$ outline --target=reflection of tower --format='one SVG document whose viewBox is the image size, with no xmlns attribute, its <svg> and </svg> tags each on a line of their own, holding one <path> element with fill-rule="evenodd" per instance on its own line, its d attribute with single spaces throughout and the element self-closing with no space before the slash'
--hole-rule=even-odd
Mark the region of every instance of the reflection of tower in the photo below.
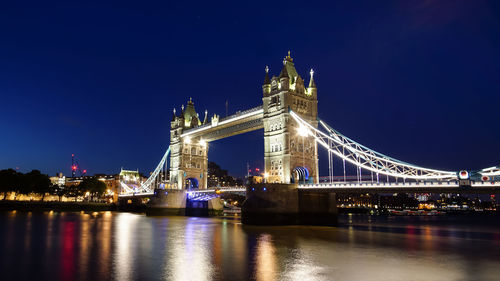
<svg viewBox="0 0 500 281">
<path fill-rule="evenodd" d="M 297 124 L 289 115 L 290 108 L 316 128 L 318 126 L 317 117 L 317 92 L 312 69 L 308 88 L 304 87 L 304 80 L 298 75 L 289 51 L 283 62 L 283 67 L 279 77 L 269 77 L 269 70 L 266 66 L 266 73 L 263 85 L 263 106 L 264 114 L 263 118 L 264 128 L 264 149 L 265 171 L 268 175 L 267 182 L 275 182 L 288 183 L 301 181 L 318 182 L 318 164 L 317 145 L 313 137 L 301 131 Z"/>
<path fill-rule="evenodd" d="M 203 125 L 199 118 L 195 110 L 193 101 L 189 99 L 186 109 L 183 105 L 180 116 L 176 116 L 175 109 L 171 123 L 170 136 L 170 146 L 171 150 L 170 159 L 170 182 L 173 188 L 181 189 L 186 187 L 195 188 L 207 188 L 207 155 L 208 147 L 206 142 L 198 137 L 192 139 L 188 137 L 181 138 L 182 133 L 186 130 Z M 207 118 L 205 117 L 204 123 Z"/>
</svg>

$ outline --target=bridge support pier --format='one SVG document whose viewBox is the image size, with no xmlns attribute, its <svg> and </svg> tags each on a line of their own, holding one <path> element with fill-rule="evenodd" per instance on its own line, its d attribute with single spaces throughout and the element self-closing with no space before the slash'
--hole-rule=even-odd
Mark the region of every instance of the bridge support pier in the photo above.
<svg viewBox="0 0 500 281">
<path fill-rule="evenodd" d="M 151 198 L 147 205 L 146 214 L 149 215 L 186 215 L 186 205 L 187 193 L 185 190 L 169 189 L 156 189 L 155 192 L 155 196 Z"/>
<path fill-rule="evenodd" d="M 255 184 L 247 187 L 246 194 L 246 200 L 242 208 L 242 223 L 252 225 L 315 225 L 336 226 L 338 221 L 338 214 L 336 204 L 336 197 L 335 193 L 317 193 L 313 191 L 305 191 L 299 190 L 297 184 Z"/>
<path fill-rule="evenodd" d="M 221 215 L 223 207 L 218 197 L 207 201 L 194 201 L 188 199 L 188 194 L 186 190 L 168 189 L 156 189 L 154 195 L 147 204 L 146 213 L 148 215 L 158 216 L 167 215 L 194 216 L 200 216 Z"/>
</svg>

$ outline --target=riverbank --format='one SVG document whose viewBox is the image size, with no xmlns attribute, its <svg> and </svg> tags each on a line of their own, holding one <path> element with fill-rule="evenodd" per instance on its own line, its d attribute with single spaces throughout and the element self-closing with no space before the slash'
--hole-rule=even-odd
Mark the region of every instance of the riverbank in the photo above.
<svg viewBox="0 0 500 281">
<path fill-rule="evenodd" d="M 6 200 L 4 201 L 0 201 L 0 210 L 9 210 L 32 211 L 51 211 L 49 210 L 58 211 L 117 211 L 117 206 L 113 203 L 80 202 L 75 202 L 41 201 L 16 201 Z"/>
</svg>

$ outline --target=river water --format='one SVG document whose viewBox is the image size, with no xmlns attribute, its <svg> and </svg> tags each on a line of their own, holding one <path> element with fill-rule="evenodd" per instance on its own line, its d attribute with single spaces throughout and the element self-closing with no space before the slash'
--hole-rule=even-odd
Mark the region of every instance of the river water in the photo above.
<svg viewBox="0 0 500 281">
<path fill-rule="evenodd" d="M 150 217 L 140 214 L 107 212 L 85 213 L 27 212 L 0 212 L 0 280 L 254 280 L 398 280 L 500 280 L 500 220 L 498 216 L 424 217 L 342 216 L 339 227 L 319 227 L 301 226 L 267 227 L 243 226 L 238 218 Z"/>
</svg>

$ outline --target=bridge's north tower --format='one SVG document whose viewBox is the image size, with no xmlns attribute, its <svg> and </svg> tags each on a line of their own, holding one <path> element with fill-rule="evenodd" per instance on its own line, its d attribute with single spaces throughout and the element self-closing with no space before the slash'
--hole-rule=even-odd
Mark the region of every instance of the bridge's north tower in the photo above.
<svg viewBox="0 0 500 281">
<path fill-rule="evenodd" d="M 289 114 L 289 108 L 315 127 L 318 127 L 317 114 L 317 90 L 313 77 L 313 73 L 311 69 L 309 87 L 305 87 L 303 78 L 297 72 L 289 52 L 283 61 L 283 67 L 279 76 L 270 78 L 267 66 L 265 79 L 263 85 L 263 102 L 264 150 L 265 170 L 268 175 L 268 182 L 286 183 L 311 182 L 317 183 L 319 179 L 318 174 L 318 158 L 317 145 L 313 137 L 309 136 L 306 128 L 300 128 Z"/>
</svg>

